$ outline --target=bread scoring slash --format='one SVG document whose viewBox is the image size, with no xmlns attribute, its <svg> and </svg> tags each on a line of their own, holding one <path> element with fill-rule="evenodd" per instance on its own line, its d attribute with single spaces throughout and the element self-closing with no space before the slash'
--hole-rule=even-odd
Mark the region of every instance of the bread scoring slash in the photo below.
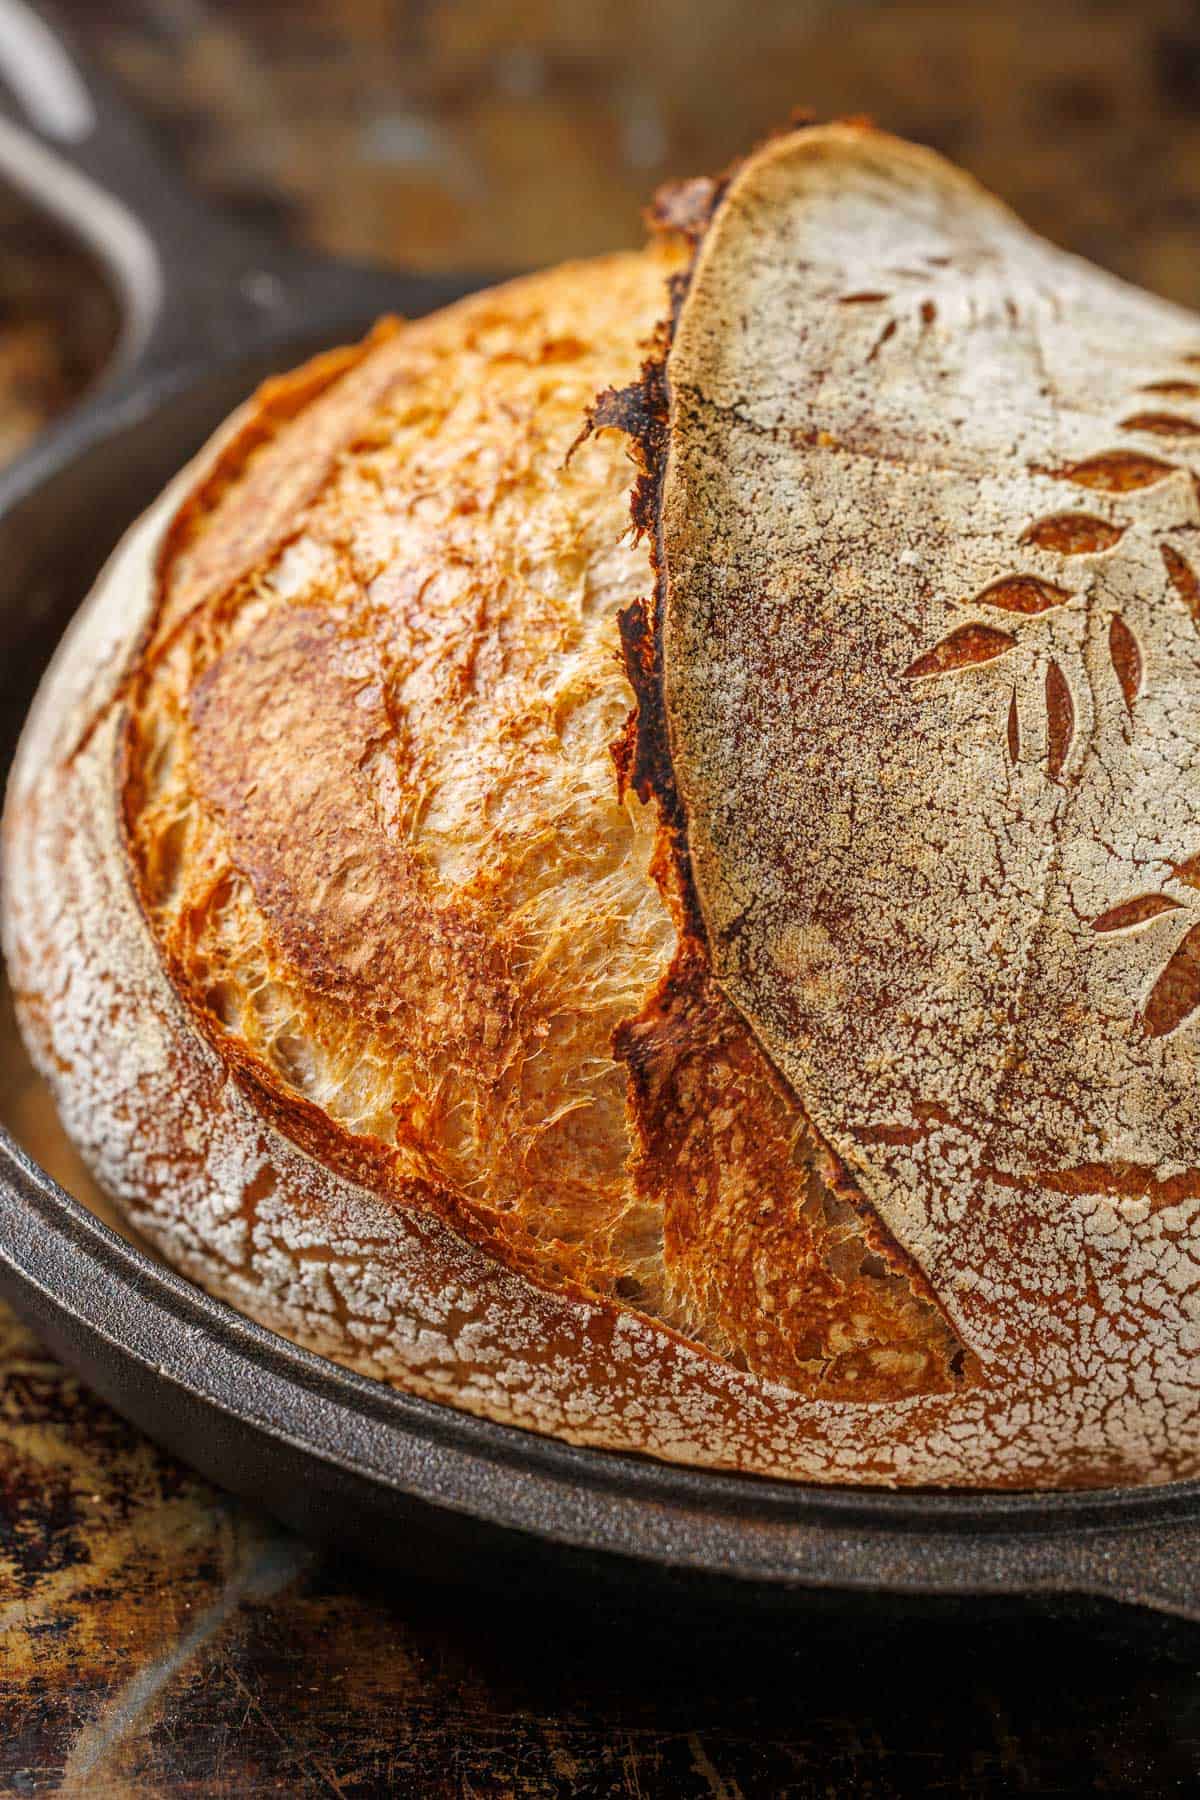
<svg viewBox="0 0 1200 1800">
<path fill-rule="evenodd" d="M 648 250 L 517 281 L 268 385 L 127 538 L 57 655 L 26 728 L 6 807 L 5 941 L 25 1033 L 74 1138 L 135 1225 L 186 1273 L 288 1337 L 405 1389 L 574 1441 L 823 1482 L 1056 1487 L 1171 1480 L 1200 1470 L 1195 1247 L 1200 1199 L 1200 792 L 1200 509 L 1191 459 L 1200 421 L 1200 321 L 1053 250 L 941 159 L 865 127 L 840 124 L 777 137 L 719 184 L 693 184 L 660 209 L 670 232 Z"/>
</svg>

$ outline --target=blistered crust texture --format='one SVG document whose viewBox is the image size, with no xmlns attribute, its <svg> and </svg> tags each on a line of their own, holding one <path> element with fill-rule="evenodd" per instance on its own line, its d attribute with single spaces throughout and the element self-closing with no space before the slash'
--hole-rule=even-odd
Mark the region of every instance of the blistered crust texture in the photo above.
<svg viewBox="0 0 1200 1800">
<path fill-rule="evenodd" d="M 618 433 L 577 440 L 597 389 L 630 380 L 659 319 L 678 253 L 666 249 L 561 271 L 483 296 L 423 325 L 391 329 L 263 390 L 121 549 L 46 678 L 13 774 L 6 817 L 5 943 L 26 1036 L 76 1142 L 140 1231 L 191 1277 L 306 1346 L 410 1390 L 577 1441 L 823 1480 L 1005 1480 L 946 1438 L 909 1458 L 907 1418 L 933 1418 L 974 1368 L 927 1286 L 829 1157 L 662 893 L 658 813 L 619 786 L 611 752 L 633 703 L 618 649 L 617 614 L 652 585 L 648 550 L 627 531 L 631 465 Z"/>
<path fill-rule="evenodd" d="M 1061 1481 L 1161 1479 L 1200 1467 L 1197 1232 L 1200 1209 L 1200 507 L 1200 322 L 1052 250 L 941 160 L 866 130 L 836 126 L 782 138 L 750 161 L 730 184 L 701 243 L 666 362 L 669 458 L 659 473 L 659 647 L 674 783 L 714 974 L 801 1103 L 816 1133 L 926 1277 L 981 1372 L 967 1390 L 943 1402 L 945 1425 L 975 1467 Z"/>
</svg>

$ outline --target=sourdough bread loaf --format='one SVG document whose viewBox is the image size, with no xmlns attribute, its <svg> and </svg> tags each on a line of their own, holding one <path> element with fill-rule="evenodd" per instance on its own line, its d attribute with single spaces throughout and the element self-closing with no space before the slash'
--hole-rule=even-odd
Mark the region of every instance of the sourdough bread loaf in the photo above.
<svg viewBox="0 0 1200 1800">
<path fill-rule="evenodd" d="M 1200 509 L 1192 466 L 1200 400 L 1200 322 L 1052 250 L 940 159 L 863 127 L 831 125 L 776 138 L 721 184 L 691 184 L 663 204 L 664 236 L 647 250 L 532 276 L 324 358 L 260 391 L 124 542 L 46 675 L 11 778 L 5 826 L 4 939 L 25 1033 L 74 1139 L 135 1226 L 194 1280 L 316 1351 L 414 1392 L 578 1442 L 819 1481 L 1054 1486 L 1172 1479 L 1200 1468 L 1196 1333 L 1200 998 Z"/>
</svg>

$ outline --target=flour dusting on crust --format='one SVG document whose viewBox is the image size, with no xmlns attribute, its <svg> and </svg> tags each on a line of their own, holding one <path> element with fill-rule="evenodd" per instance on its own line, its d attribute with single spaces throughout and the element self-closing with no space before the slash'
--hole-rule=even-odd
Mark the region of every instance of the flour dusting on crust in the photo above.
<svg viewBox="0 0 1200 1800">
<path fill-rule="evenodd" d="M 658 613 L 648 547 L 622 535 L 629 471 L 614 431 L 572 449 L 590 392 L 630 381 L 682 262 L 678 246 L 534 277 L 315 365 L 260 395 L 124 543 L 49 672 L 14 766 L 5 819 L 5 945 L 26 1036 L 77 1144 L 138 1229 L 184 1272 L 281 1333 L 406 1390 L 573 1441 L 816 1481 L 1003 1486 L 1171 1480 L 1200 1466 L 1195 1373 L 1200 841 L 1191 770 L 1200 706 L 1200 517 L 1174 378 L 1200 354 L 1198 323 L 1052 252 L 945 164 L 876 134 L 835 127 L 779 140 L 684 209 L 695 258 L 651 378 L 671 404 L 638 505 L 658 504 Z M 656 781 L 622 724 L 633 697 L 617 654 L 619 611 L 640 709 L 670 722 Z"/>
<path fill-rule="evenodd" d="M 983 1372 L 962 1419 L 1032 1457 L 1048 1416 L 1076 1419 L 1066 1462 L 1077 1478 L 1195 1469 L 1200 1419 L 1196 1334 L 1200 1205 L 1200 617 L 1196 605 L 1200 529 L 1191 417 L 1147 404 L 1200 356 L 1199 322 L 1044 245 L 979 188 L 934 156 L 849 125 L 802 132 L 770 145 L 735 177 L 699 250 L 666 359 L 671 411 L 659 523 L 661 654 L 674 777 L 714 973 L 801 1101 L 817 1132 L 924 1273 Z"/>
</svg>

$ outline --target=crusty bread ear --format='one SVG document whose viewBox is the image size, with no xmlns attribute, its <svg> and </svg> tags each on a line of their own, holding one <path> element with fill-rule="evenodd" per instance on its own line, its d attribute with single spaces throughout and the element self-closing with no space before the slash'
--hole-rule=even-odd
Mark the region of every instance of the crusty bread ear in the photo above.
<svg viewBox="0 0 1200 1800">
<path fill-rule="evenodd" d="M 777 139 L 736 175 L 700 245 L 666 360 L 669 449 L 658 485 L 660 671 L 677 808 L 714 973 L 800 1100 L 817 1133 L 930 1283 L 983 1372 L 957 1417 L 1032 1476 L 1050 1447 L 1060 1476 L 1195 1471 L 1200 1437 L 1196 1296 L 1200 1274 L 1200 513 L 1197 502 L 1200 322 L 1049 247 L 941 159 L 870 130 L 835 126 Z"/>
<path fill-rule="evenodd" d="M 196 1280 L 309 1347 L 416 1392 L 575 1441 L 810 1480 L 1003 1486 L 1170 1479 L 1200 1467 L 1190 1316 L 1197 1181 L 1193 792 L 1184 777 L 1197 730 L 1193 490 L 1183 436 L 1200 326 L 1052 252 L 938 159 L 861 129 L 793 133 L 664 214 L 695 250 L 640 386 L 599 405 L 596 422 L 640 425 L 639 544 L 623 532 L 629 474 L 620 438 L 603 432 L 567 455 L 595 389 L 630 381 L 680 254 L 651 252 L 534 276 L 301 372 L 259 395 L 120 551 L 47 676 L 13 771 L 5 822 L 4 938 L 27 1039 L 89 1161 L 143 1234 Z M 619 611 L 637 715 L 617 655 Z"/>
</svg>

